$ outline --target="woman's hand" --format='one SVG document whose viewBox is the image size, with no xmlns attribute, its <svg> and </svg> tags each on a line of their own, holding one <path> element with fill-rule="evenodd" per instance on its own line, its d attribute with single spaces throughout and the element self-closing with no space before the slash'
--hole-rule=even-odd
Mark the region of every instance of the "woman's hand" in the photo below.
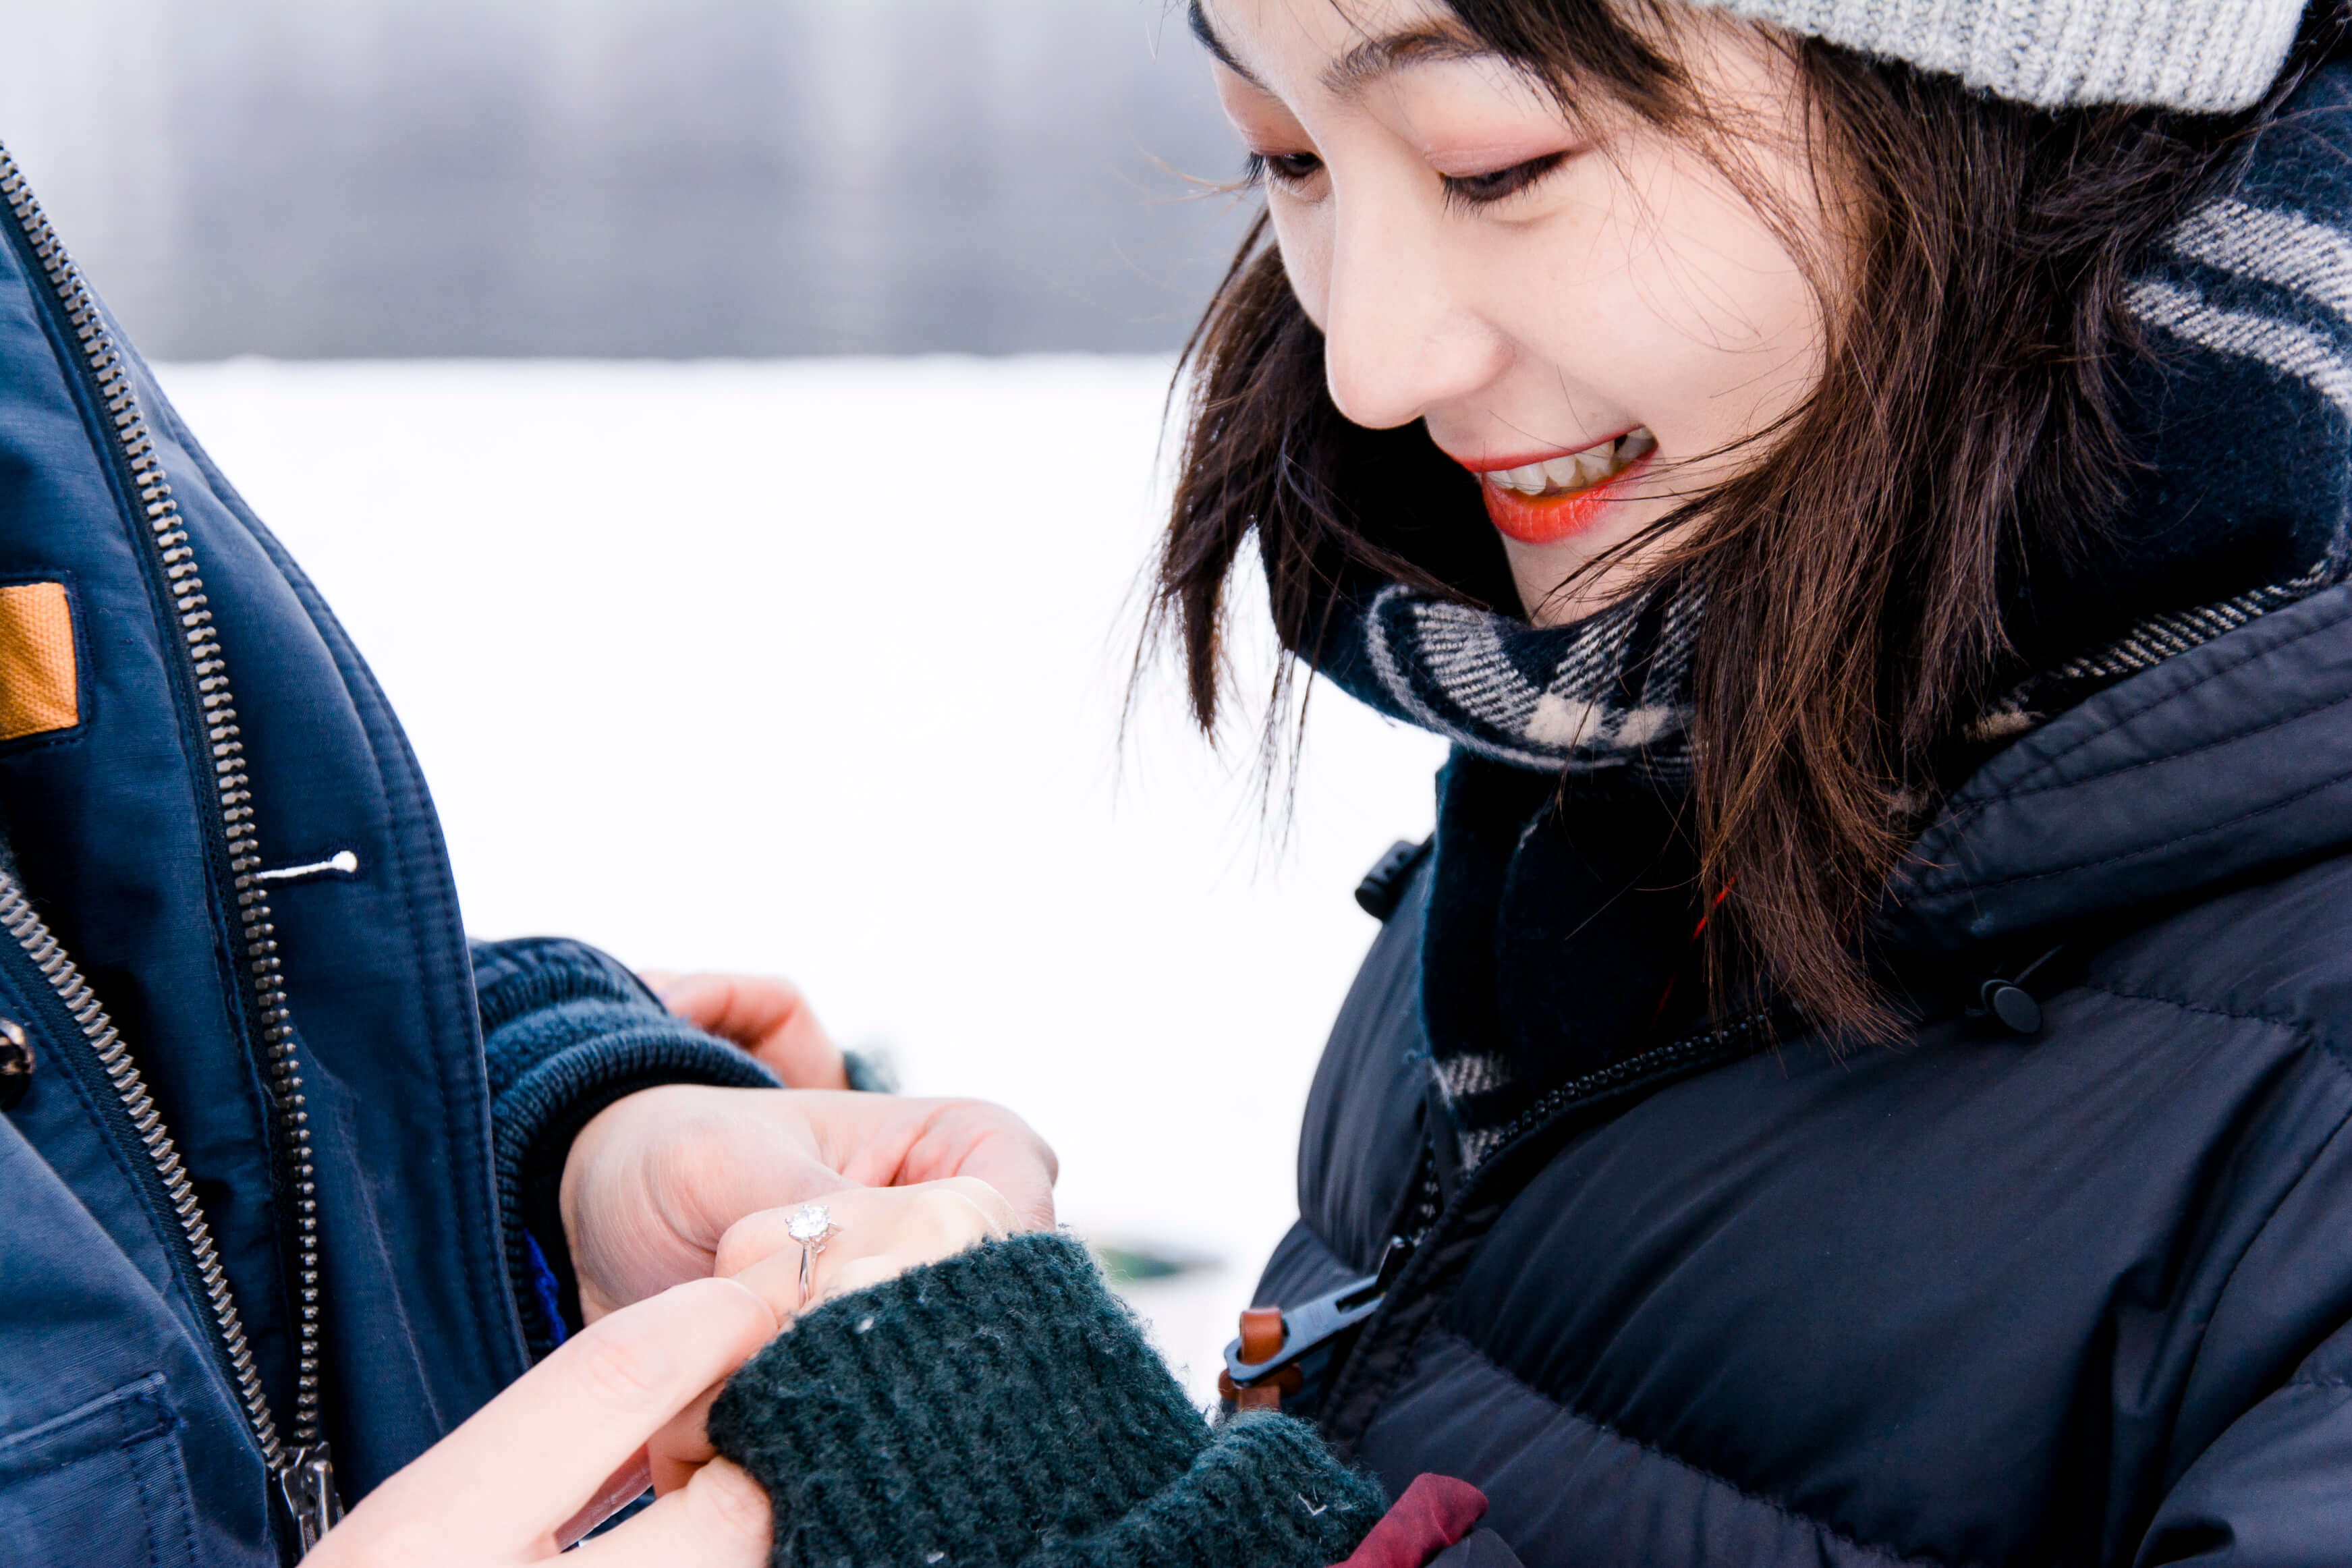
<svg viewBox="0 0 2352 1568">
<path fill-rule="evenodd" d="M 1054 1224 L 1052 1188 L 1058 1169 L 1051 1150 L 1013 1113 L 983 1102 L 840 1092 L 739 1089 L 670 1085 L 633 1094 L 607 1108 L 583 1129 L 568 1155 L 560 1191 L 561 1214 L 587 1321 L 714 1270 L 722 1237 L 747 1216 L 861 1187 L 906 1186 L 959 1177 L 978 1177 L 1004 1196 L 1019 1226 L 1040 1229 Z"/>
<path fill-rule="evenodd" d="M 781 978 L 709 973 L 642 972 L 640 976 L 670 1012 L 707 1033 L 735 1045 L 767 1067 L 787 1089 L 845 1089 L 849 1087 L 843 1050 L 828 1036 L 799 987 Z"/>
<path fill-rule="evenodd" d="M 768 1558 L 771 1532 L 768 1501 L 759 1487 L 734 1467 L 712 1458 L 701 1427 L 716 1386 L 777 1332 L 782 1313 L 761 1293 L 777 1284 L 777 1270 L 753 1268 L 738 1279 L 707 1279 L 681 1286 L 606 1318 L 568 1342 L 436 1446 L 371 1493 L 304 1559 L 305 1568 L 410 1568 L 416 1563 L 485 1568 L 544 1561 L 652 1479 L 665 1494 L 646 1512 L 578 1549 L 569 1563 L 615 1565 L 694 1563 L 699 1568 L 759 1568 Z M 600 1514 L 583 1516 L 599 1496 L 607 1500 Z"/>
</svg>

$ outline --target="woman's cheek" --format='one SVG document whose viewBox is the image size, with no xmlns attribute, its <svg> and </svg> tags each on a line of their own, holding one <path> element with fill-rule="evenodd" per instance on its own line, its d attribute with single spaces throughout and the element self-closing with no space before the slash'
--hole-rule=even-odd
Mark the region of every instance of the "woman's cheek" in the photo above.
<svg viewBox="0 0 2352 1568">
<path fill-rule="evenodd" d="M 1308 320 L 1322 331 L 1328 318 L 1328 289 L 1330 271 L 1330 228 L 1327 203 L 1307 205 L 1276 193 L 1270 197 L 1269 209 L 1276 243 L 1290 286 Z"/>
</svg>

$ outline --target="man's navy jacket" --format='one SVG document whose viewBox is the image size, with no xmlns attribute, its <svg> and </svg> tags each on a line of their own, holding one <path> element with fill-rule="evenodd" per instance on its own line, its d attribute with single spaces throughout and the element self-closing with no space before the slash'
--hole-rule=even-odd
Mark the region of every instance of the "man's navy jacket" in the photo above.
<svg viewBox="0 0 2352 1568">
<path fill-rule="evenodd" d="M 342 1497 L 357 1498 L 478 1408 L 560 1333 L 555 1303 L 568 1271 L 548 1200 L 572 1131 L 613 1098 L 655 1082 L 772 1083 L 750 1060 L 673 1024 L 620 966 L 570 942 L 525 942 L 468 952 L 440 833 L 416 763 L 366 668 L 310 584 L 198 448 L 93 302 L 14 167 L 0 158 L 0 1558 L 13 1564 L 276 1563 L 292 1555 L 305 1461 L 329 1453 Z"/>
</svg>

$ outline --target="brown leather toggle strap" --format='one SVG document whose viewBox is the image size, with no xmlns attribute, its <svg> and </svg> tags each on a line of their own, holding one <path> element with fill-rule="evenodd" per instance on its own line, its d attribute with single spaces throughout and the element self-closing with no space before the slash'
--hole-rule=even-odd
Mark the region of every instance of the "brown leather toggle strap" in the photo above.
<svg viewBox="0 0 2352 1568">
<path fill-rule="evenodd" d="M 1252 1307 L 1240 1312 L 1241 1352 L 1245 1361 L 1255 1363 L 1269 1361 L 1280 1352 L 1286 1334 L 1282 1310 L 1277 1307 Z"/>
<path fill-rule="evenodd" d="M 1246 1384 L 1236 1384 L 1227 1373 L 1221 1371 L 1217 1379 L 1221 1397 L 1234 1404 L 1237 1410 L 1278 1410 L 1284 1397 L 1297 1394 L 1303 1385 L 1303 1374 L 1296 1365 L 1286 1365 L 1277 1371 Z"/>
</svg>

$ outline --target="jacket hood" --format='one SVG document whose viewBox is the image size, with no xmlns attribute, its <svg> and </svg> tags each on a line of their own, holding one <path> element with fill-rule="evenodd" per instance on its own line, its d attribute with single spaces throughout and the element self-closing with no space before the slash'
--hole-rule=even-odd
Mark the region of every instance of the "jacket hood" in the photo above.
<svg viewBox="0 0 2352 1568">
<path fill-rule="evenodd" d="M 2352 835 L 2352 585 L 2344 585 L 2352 505 L 2352 68 L 2339 61 L 2315 73 L 2254 143 L 2230 186 L 2200 205 L 2148 260 L 2129 300 L 2149 339 L 2124 380 L 2131 438 L 2142 459 L 2126 478 L 2126 504 L 2087 560 L 2033 560 L 2008 616 L 2011 636 L 2035 678 L 1990 711 L 1984 734 L 2023 731 L 1950 795 L 1893 884 L 1880 932 L 1894 950 L 1942 953 L 2191 897 L 2343 848 Z"/>
</svg>

